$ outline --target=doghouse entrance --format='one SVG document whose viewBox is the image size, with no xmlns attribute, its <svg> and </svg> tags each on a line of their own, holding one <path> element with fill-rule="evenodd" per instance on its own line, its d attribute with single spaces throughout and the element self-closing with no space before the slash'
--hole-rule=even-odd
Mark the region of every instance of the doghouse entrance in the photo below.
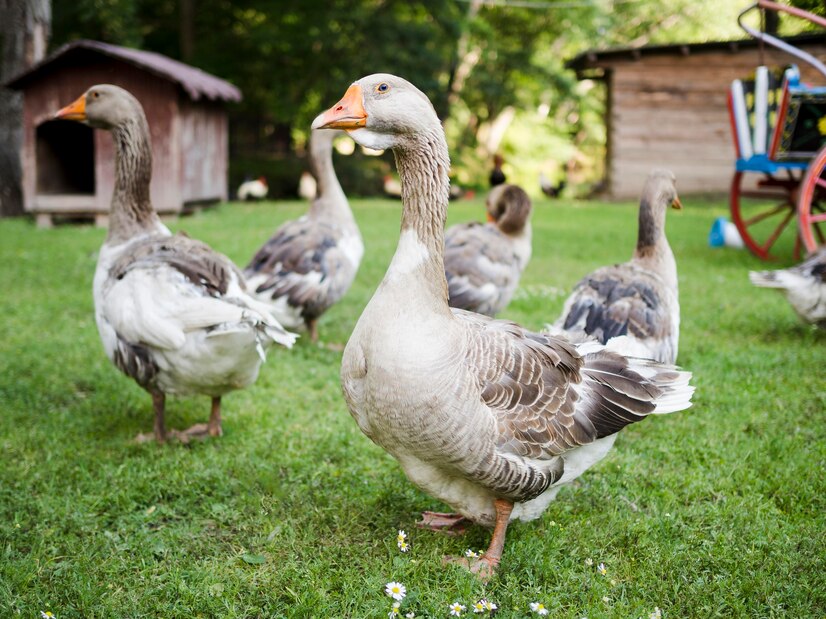
<svg viewBox="0 0 826 619">
<path fill-rule="evenodd" d="M 65 194 L 76 195 L 95 195 L 94 142 L 93 130 L 89 127 L 75 122 L 56 120 L 46 122 L 38 126 L 36 132 L 36 147 L 37 193 L 43 195 Z"/>
</svg>

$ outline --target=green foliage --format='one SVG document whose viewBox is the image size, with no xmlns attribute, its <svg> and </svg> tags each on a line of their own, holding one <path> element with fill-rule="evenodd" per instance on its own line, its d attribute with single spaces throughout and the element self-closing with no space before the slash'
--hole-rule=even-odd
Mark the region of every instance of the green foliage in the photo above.
<svg viewBox="0 0 826 619">
<path fill-rule="evenodd" d="M 255 385 L 224 398 L 224 438 L 190 446 L 134 444 L 132 438 L 152 425 L 150 397 L 117 371 L 103 355 L 93 319 L 91 281 L 103 230 L 70 226 L 38 231 L 25 221 L 0 220 L 0 536 L 0 617 L 34 617 L 49 609 L 60 619 L 127 617 L 201 618 L 386 617 L 391 602 L 382 592 L 387 581 L 401 581 L 409 590 L 402 607 L 420 617 L 447 618 L 447 605 L 456 600 L 468 606 L 483 596 L 499 605 L 498 618 L 527 618 L 529 602 L 542 601 L 559 618 L 644 618 L 657 607 L 669 618 L 818 617 L 826 606 L 826 497 L 823 369 L 826 365 L 826 335 L 799 322 L 780 294 L 750 286 L 747 270 L 767 267 L 742 251 L 708 249 L 705 236 L 713 220 L 726 212 L 723 202 L 697 204 L 685 199 L 685 211 L 669 213 L 668 232 L 679 264 L 682 311 L 680 363 L 694 373 L 694 406 L 686 412 L 650 419 L 624 430 L 610 456 L 560 495 L 540 520 L 511 526 L 499 576 L 485 586 L 457 567 L 441 565 L 441 557 L 487 546 L 489 532 L 473 526 L 463 538 L 446 537 L 414 528 L 420 510 L 445 508 L 413 487 L 394 460 L 364 437 L 348 413 L 339 386 L 340 351 L 300 340 L 292 351 L 273 350 Z M 515 299 L 503 316 L 537 329 L 556 318 L 570 287 L 589 269 L 628 258 L 636 235 L 636 206 L 544 201 L 534 204 L 534 253 Z M 323 343 L 343 345 L 390 261 L 399 234 L 399 202 L 356 200 L 354 206 L 367 251 L 353 288 L 319 323 Z M 303 212 L 305 204 L 280 202 L 254 205 L 227 204 L 173 224 L 244 263 L 278 224 Z M 207 419 L 207 397 L 168 399 L 168 425 L 180 428 Z M 451 224 L 483 216 L 482 200 L 450 203 Z M 397 529 L 408 531 L 412 552 L 402 555 L 395 547 Z M 608 568 L 604 577 L 595 570 L 600 561 Z"/>
<path fill-rule="evenodd" d="M 241 87 L 245 100 L 231 110 L 232 155 L 241 159 L 283 157 L 302 142 L 315 115 L 338 100 L 350 82 L 369 73 L 384 71 L 404 76 L 429 95 L 448 129 L 457 176 L 468 186 L 485 187 L 492 152 L 503 151 L 514 178 L 527 178 L 534 187 L 540 169 L 557 181 L 572 158 L 586 181 L 599 179 L 605 144 L 603 86 L 580 87 L 563 63 L 586 49 L 622 45 L 699 41 L 743 36 L 736 24 L 736 14 L 747 3 L 712 0 L 647 0 L 643 2 L 593 2 L 574 8 L 555 8 L 539 2 L 535 7 L 494 5 L 452 0 L 196 0 L 194 16 L 195 45 L 192 63 Z M 150 49 L 179 59 L 181 20 L 177 4 L 164 0 L 79 0 L 54 3 L 54 47 L 79 36 Z M 504 138 L 500 139 L 491 128 L 498 118 Z"/>
</svg>

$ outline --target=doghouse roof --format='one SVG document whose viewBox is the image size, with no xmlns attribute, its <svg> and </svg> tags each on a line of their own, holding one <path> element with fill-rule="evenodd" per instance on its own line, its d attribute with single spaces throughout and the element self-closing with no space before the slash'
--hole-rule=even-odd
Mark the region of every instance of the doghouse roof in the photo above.
<svg viewBox="0 0 826 619">
<path fill-rule="evenodd" d="M 82 39 L 67 44 L 59 48 L 49 56 L 26 71 L 20 74 L 7 83 L 7 87 L 20 90 L 46 72 L 67 64 L 75 64 L 77 59 L 90 53 L 111 57 L 126 62 L 179 85 L 192 100 L 204 99 L 236 102 L 241 100 L 242 96 L 240 90 L 228 82 L 196 68 L 157 53 L 113 45 L 96 41 Z"/>
</svg>

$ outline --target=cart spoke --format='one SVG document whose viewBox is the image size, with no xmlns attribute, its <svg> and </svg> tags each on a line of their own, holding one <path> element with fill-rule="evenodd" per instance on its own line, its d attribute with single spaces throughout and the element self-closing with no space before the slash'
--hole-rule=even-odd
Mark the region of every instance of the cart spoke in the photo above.
<svg viewBox="0 0 826 619">
<path fill-rule="evenodd" d="M 790 212 L 786 217 L 786 222 L 793 212 L 790 204 L 787 202 L 779 204 L 770 210 L 756 215 L 748 219 L 744 220 L 744 224 L 748 227 L 775 215 L 785 210 L 789 210 Z"/>
<path fill-rule="evenodd" d="M 767 252 L 776 241 L 777 239 L 788 224 L 794 215 L 794 211 L 790 210 L 768 238 L 762 246 L 762 249 Z"/>
</svg>

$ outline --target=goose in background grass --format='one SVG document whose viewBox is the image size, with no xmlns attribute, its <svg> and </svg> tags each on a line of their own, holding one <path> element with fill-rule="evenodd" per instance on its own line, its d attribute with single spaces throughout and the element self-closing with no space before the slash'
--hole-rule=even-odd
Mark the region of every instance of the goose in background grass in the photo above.
<svg viewBox="0 0 826 619">
<path fill-rule="evenodd" d="M 345 294 L 355 278 L 364 250 L 361 234 L 333 167 L 332 151 L 335 132 L 314 132 L 310 137 L 310 163 L 317 181 L 317 198 L 312 202 L 307 214 L 296 220 L 287 222 L 278 228 L 273 235 L 258 251 L 247 266 L 244 273 L 250 287 L 260 301 L 267 303 L 277 320 L 288 328 L 307 327 L 312 343 L 318 340 L 317 319 Z"/>
<path fill-rule="evenodd" d="M 93 286 L 96 321 L 106 354 L 116 367 L 151 394 L 155 413 L 154 438 L 161 443 L 169 436 L 164 422 L 166 394 L 204 394 L 213 398 L 209 424 L 197 424 L 183 432 L 171 431 L 182 440 L 221 435 L 221 398 L 225 393 L 254 383 L 268 347 L 275 342 L 290 348 L 295 338 L 270 315 L 267 307 L 248 295 L 242 275 L 230 260 L 201 242 L 181 234 L 172 235 L 159 218 L 150 202 L 151 152 L 148 126 L 141 104 L 127 91 L 114 85 L 96 85 L 56 114 L 57 118 L 82 122 L 111 132 L 115 143 L 115 185 L 111 204 L 108 235 L 100 251 Z"/>
<path fill-rule="evenodd" d="M 676 363 L 678 348 L 680 313 L 678 297 L 678 283 L 676 261 L 665 234 L 665 220 L 668 207 L 682 208 L 676 191 L 674 174 L 666 170 L 653 170 L 647 178 L 640 203 L 638 237 L 636 248 L 630 261 L 600 268 L 585 276 L 575 287 L 565 304 L 561 316 L 554 325 L 554 329 L 592 337 L 604 344 L 613 338 L 623 336 L 627 352 L 666 363 Z"/>
<path fill-rule="evenodd" d="M 530 199 L 523 189 L 515 185 L 504 184 L 493 187 L 486 200 L 488 223 L 473 222 L 455 225 L 446 231 L 444 261 L 448 286 L 450 306 L 487 315 L 492 317 L 504 309 L 510 301 L 531 255 L 531 231 L 530 216 L 532 208 Z"/>
<path fill-rule="evenodd" d="M 237 198 L 241 201 L 259 201 L 265 199 L 268 193 L 268 186 L 266 177 L 262 176 L 256 179 L 249 179 L 244 181 L 239 187 L 237 191 Z"/>
<path fill-rule="evenodd" d="M 374 74 L 351 84 L 341 101 L 315 119 L 312 127 L 346 129 L 359 144 L 376 149 L 393 148 L 402 184 L 402 220 L 399 244 L 384 278 L 362 314 L 346 346 L 340 375 L 347 404 L 361 431 L 396 458 L 413 483 L 456 509 L 458 515 L 426 514 L 424 523 L 434 528 L 449 527 L 464 517 L 495 529 L 489 547 L 480 559 L 451 558 L 487 579 L 500 562 L 509 520 L 538 518 L 564 483 L 569 483 L 606 455 L 620 429 L 653 413 L 675 412 L 691 406 L 690 374 L 652 361 L 625 357 L 592 341 L 578 346 L 561 337 L 531 332 L 515 324 L 449 307 L 443 254 L 450 165 L 444 131 L 429 99 L 407 80 L 388 74 Z"/>
<path fill-rule="evenodd" d="M 790 268 L 770 271 L 750 271 L 749 277 L 752 284 L 759 287 L 776 289 L 784 295 L 800 318 L 809 323 L 815 324 L 822 329 L 826 329 L 826 246 L 823 246 L 801 263 Z"/>
</svg>

